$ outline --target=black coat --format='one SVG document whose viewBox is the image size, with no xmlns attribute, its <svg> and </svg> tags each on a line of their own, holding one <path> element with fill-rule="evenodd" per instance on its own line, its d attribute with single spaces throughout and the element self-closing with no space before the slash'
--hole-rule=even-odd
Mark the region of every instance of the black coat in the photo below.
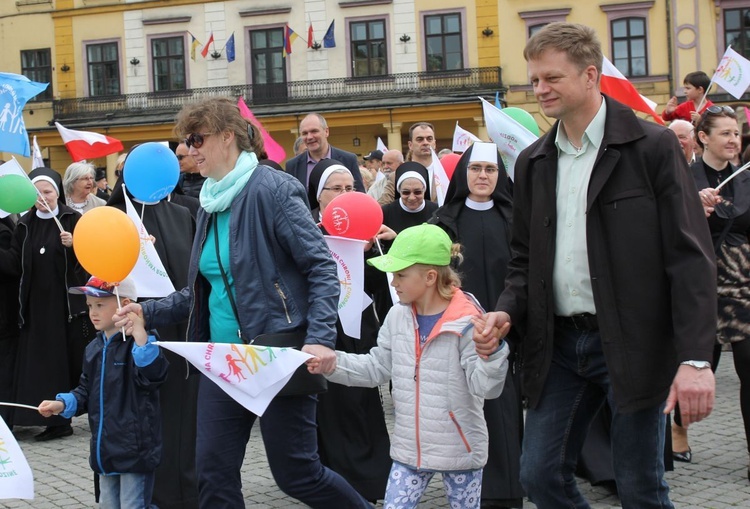
<svg viewBox="0 0 750 509">
<path fill-rule="evenodd" d="M 588 187 L 586 218 L 588 256 L 593 292 L 603 347 L 615 400 L 620 410 L 630 412 L 655 406 L 665 400 L 681 360 L 712 360 L 716 323 L 716 270 L 710 235 L 695 186 L 676 137 L 663 127 L 638 119 L 631 109 L 605 96 L 607 111 L 604 136 Z M 523 354 L 523 383 L 532 407 L 537 405 L 551 364 L 554 333 L 552 275 L 556 235 L 557 149 L 554 142 L 559 123 L 519 155 L 515 173 L 512 242 L 513 257 L 497 309 L 508 312 L 520 337 L 525 336 Z"/>
<path fill-rule="evenodd" d="M 342 165 L 349 169 L 354 178 L 354 184 L 356 191 L 365 192 L 364 186 L 359 168 L 359 162 L 355 154 L 330 146 L 331 159 L 340 161 Z M 306 151 L 286 162 L 285 171 L 299 180 L 307 190 L 307 162 L 308 152 Z"/>
</svg>

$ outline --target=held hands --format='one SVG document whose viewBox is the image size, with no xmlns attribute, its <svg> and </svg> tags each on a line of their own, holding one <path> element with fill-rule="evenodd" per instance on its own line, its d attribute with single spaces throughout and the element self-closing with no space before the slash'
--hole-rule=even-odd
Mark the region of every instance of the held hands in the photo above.
<svg viewBox="0 0 750 509">
<path fill-rule="evenodd" d="M 306 363 L 308 370 L 311 374 L 328 374 L 334 371 L 336 367 L 336 355 L 334 350 L 323 345 L 313 344 L 305 344 L 300 351 L 313 355 L 314 357 L 306 361 Z"/>
<path fill-rule="evenodd" d="M 60 235 L 61 241 L 64 247 L 71 247 L 73 243 L 73 237 L 72 233 L 65 231 L 64 231 L 60 233 Z"/>
<path fill-rule="evenodd" d="M 714 212 L 716 205 L 722 202 L 722 199 L 717 190 L 713 188 L 705 188 L 700 191 L 699 194 L 704 210 L 705 216 L 708 217 Z"/>
<path fill-rule="evenodd" d="M 139 346 L 144 346 L 147 342 L 148 336 L 145 327 L 145 322 L 143 318 L 143 313 L 141 308 L 136 311 L 131 311 L 127 313 L 127 319 L 132 325 L 128 328 L 125 329 L 125 334 L 133 337 L 135 342 Z"/>
<path fill-rule="evenodd" d="M 663 413 L 668 414 L 674 409 L 676 403 L 679 402 L 682 421 L 682 426 L 686 428 L 691 424 L 702 420 L 710 414 L 714 406 L 715 388 L 715 378 L 711 369 L 697 369 L 688 365 L 680 365 L 671 387 Z"/>
<path fill-rule="evenodd" d="M 473 339 L 477 353 L 479 357 L 486 360 L 490 355 L 496 351 L 501 341 L 508 333 L 511 327 L 510 316 L 506 313 L 501 311 L 487 313 L 481 317 L 475 317 L 471 319 L 474 326 Z"/>
<path fill-rule="evenodd" d="M 45 417 L 50 417 L 54 415 L 57 415 L 64 411 L 65 406 L 62 401 L 52 400 L 45 400 L 39 405 L 38 410 L 41 415 Z"/>
</svg>

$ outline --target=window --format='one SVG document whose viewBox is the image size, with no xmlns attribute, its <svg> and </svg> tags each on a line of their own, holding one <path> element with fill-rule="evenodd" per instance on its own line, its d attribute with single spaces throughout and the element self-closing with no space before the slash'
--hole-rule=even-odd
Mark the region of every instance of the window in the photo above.
<svg viewBox="0 0 750 509">
<path fill-rule="evenodd" d="M 527 37 L 529 38 L 535 34 L 549 23 L 559 21 L 566 21 L 567 17 L 571 10 L 571 8 L 563 8 L 561 9 L 551 9 L 535 11 L 530 11 L 518 12 L 519 15 L 525 22 L 527 30 Z"/>
<path fill-rule="evenodd" d="M 370 20 L 354 21 L 349 24 L 351 47 L 352 69 L 352 77 L 380 76 L 388 74 L 387 59 L 386 24 L 384 19 Z"/>
<path fill-rule="evenodd" d="M 744 7 L 746 8 L 728 9 L 723 10 L 724 32 L 724 36 L 725 48 L 731 46 L 736 51 L 745 57 L 750 59 L 750 7 Z"/>
<path fill-rule="evenodd" d="M 90 97 L 99 96 L 103 96 L 120 95 L 119 49 L 116 42 L 99 43 L 86 45 L 88 80 L 88 89 Z"/>
<path fill-rule="evenodd" d="M 528 29 L 528 38 L 530 38 L 547 25 L 549 23 L 542 23 L 544 24 L 540 24 L 529 26 Z"/>
<path fill-rule="evenodd" d="M 185 63 L 185 45 L 183 36 L 177 36 L 175 37 L 155 38 L 151 40 L 151 50 L 153 65 L 153 88 L 155 92 L 163 91 L 186 90 Z"/>
<path fill-rule="evenodd" d="M 459 70 L 464 68 L 461 25 L 461 15 L 457 13 L 446 13 L 448 14 L 428 15 L 424 16 L 426 47 L 426 67 L 427 71 Z"/>
<path fill-rule="evenodd" d="M 41 93 L 30 100 L 33 101 L 47 101 L 52 100 L 53 96 L 52 91 L 52 78 L 51 55 L 51 50 L 48 48 L 44 49 L 28 50 L 21 51 L 21 73 L 32 81 L 43 83 L 49 83 L 49 86 Z"/>
<path fill-rule="evenodd" d="M 629 17 L 611 21 L 612 59 L 613 64 L 627 77 L 639 76 L 646 76 L 648 72 L 648 67 L 646 47 L 646 25 L 645 18 Z"/>
</svg>

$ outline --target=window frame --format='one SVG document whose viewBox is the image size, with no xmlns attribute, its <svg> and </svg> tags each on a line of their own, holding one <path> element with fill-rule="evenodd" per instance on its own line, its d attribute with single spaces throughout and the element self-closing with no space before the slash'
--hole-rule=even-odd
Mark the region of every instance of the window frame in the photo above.
<svg viewBox="0 0 750 509">
<path fill-rule="evenodd" d="M 647 22 L 646 17 L 642 16 L 629 16 L 610 20 L 610 49 L 611 61 L 623 75 L 629 78 L 638 78 L 650 75 L 649 68 Z M 643 40 L 644 50 L 645 69 L 643 74 L 633 74 L 633 59 L 642 57 L 634 57 L 633 54 L 632 42 Z M 624 41 L 627 45 L 627 56 L 624 58 L 615 54 L 615 43 Z M 631 34 L 631 23 L 640 21 L 643 25 L 643 36 L 635 36 Z M 626 23 L 627 36 L 622 37 L 615 37 L 614 32 L 615 24 Z M 617 61 L 627 59 L 628 70 L 617 66 Z"/>
<path fill-rule="evenodd" d="M 187 33 L 182 32 L 178 33 L 166 33 L 149 35 L 147 38 L 149 85 L 150 90 L 155 93 L 182 92 L 190 89 L 189 76 L 188 70 L 189 48 L 187 40 Z M 185 85 L 184 89 L 175 89 L 171 88 L 167 90 L 157 90 L 155 69 L 156 67 L 156 60 L 153 54 L 153 45 L 155 41 L 164 40 L 168 39 L 181 39 L 183 52 L 182 56 L 184 80 Z M 160 58 L 170 58 L 168 57 L 157 57 Z"/>
<path fill-rule="evenodd" d="M 51 48 L 35 48 L 29 49 L 21 50 L 19 54 L 21 74 L 32 81 L 44 83 L 48 82 L 49 84 L 47 88 L 32 98 L 27 102 L 48 102 L 54 100 L 53 89 L 53 72 Z M 38 54 L 46 53 L 48 61 L 48 65 L 44 66 L 24 67 L 24 54 L 33 52 Z M 42 72 L 46 69 L 49 77 L 47 78 L 40 77 L 37 73 Z"/>
<path fill-rule="evenodd" d="M 85 63 L 84 72 L 84 92 L 87 97 L 111 97 L 123 94 L 123 68 L 121 43 L 120 39 L 103 39 L 99 40 L 82 41 L 83 59 Z M 118 92 L 115 94 L 101 94 L 93 95 L 91 88 L 91 63 L 89 62 L 88 53 L 89 47 L 107 45 L 110 44 L 116 44 L 117 56 L 116 64 L 117 72 Z M 96 64 L 101 64 L 104 62 L 99 62 Z"/>
<path fill-rule="evenodd" d="M 421 38 L 424 48 L 422 55 L 422 60 L 421 69 L 426 72 L 434 73 L 457 72 L 462 71 L 467 69 L 469 64 L 467 42 L 467 17 L 465 8 L 444 9 L 425 11 L 420 12 L 420 30 L 422 31 Z M 428 35 L 426 32 L 426 22 L 428 17 L 450 15 L 453 14 L 458 14 L 459 18 L 462 65 L 460 69 L 450 69 L 430 70 L 428 67 Z M 440 36 L 445 38 L 445 33 Z"/>
<path fill-rule="evenodd" d="M 600 9 L 607 15 L 607 23 L 609 46 L 609 60 L 615 65 L 612 31 L 612 26 L 613 22 L 625 18 L 640 18 L 644 20 L 644 38 L 645 48 L 646 70 L 645 75 L 630 76 L 621 69 L 617 68 L 627 77 L 630 78 L 639 79 L 652 76 L 651 70 L 650 47 L 650 19 L 648 11 L 654 6 L 654 0 L 645 0 L 645 1 L 616 4 L 600 5 Z"/>
<path fill-rule="evenodd" d="M 390 36 L 390 21 L 388 13 L 383 15 L 350 17 L 345 18 L 346 30 L 346 46 L 348 67 L 347 74 L 349 78 L 360 80 L 375 79 L 383 79 L 388 77 L 391 72 L 391 45 L 389 44 Z M 360 23 L 369 23 L 375 21 L 379 21 L 383 23 L 383 36 L 382 40 L 385 46 L 384 50 L 385 64 L 385 69 L 383 74 L 355 75 L 355 66 L 352 33 L 352 25 Z M 372 57 L 368 56 L 368 60 L 371 66 Z M 369 39 L 368 37 L 367 42 L 381 39 Z"/>
<path fill-rule="evenodd" d="M 534 11 L 529 11 L 519 12 L 518 15 L 524 20 L 526 28 L 525 32 L 527 40 L 530 39 L 532 30 L 538 27 L 542 27 L 553 22 L 563 22 L 567 21 L 567 17 L 571 11 L 571 8 L 562 8 L 558 9 L 549 9 Z"/>
<path fill-rule="evenodd" d="M 750 10 L 750 6 L 748 5 L 746 0 L 717 0 L 716 4 L 721 9 L 721 13 L 717 20 L 718 50 L 718 56 L 720 60 L 727 48 L 726 12 L 736 10 L 740 11 L 745 10 Z M 750 38 L 744 41 L 746 46 L 744 52 L 738 51 L 733 45 L 733 49 L 746 58 L 750 59 Z M 750 26 L 747 26 L 745 31 L 750 30 Z"/>
</svg>

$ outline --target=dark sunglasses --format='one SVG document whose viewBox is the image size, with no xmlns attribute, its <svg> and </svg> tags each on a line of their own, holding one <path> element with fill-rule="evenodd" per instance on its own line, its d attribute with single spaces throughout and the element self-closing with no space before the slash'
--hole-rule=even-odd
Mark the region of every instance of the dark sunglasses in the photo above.
<svg viewBox="0 0 750 509">
<path fill-rule="evenodd" d="M 731 116 L 735 117 L 736 113 L 734 109 L 728 106 L 712 105 L 706 108 L 706 112 L 717 115 L 724 113 L 728 114 Z"/>
<path fill-rule="evenodd" d="M 187 155 L 178 155 L 176 156 L 178 160 L 179 161 L 180 161 L 189 156 Z M 202 145 L 202 140 L 201 143 Z M 195 147 L 198 148 L 200 147 Z"/>
<path fill-rule="evenodd" d="M 209 136 L 213 133 L 191 133 L 184 141 L 184 142 L 188 148 L 193 147 L 197 149 L 201 148 L 204 142 L 205 137 Z"/>
</svg>

